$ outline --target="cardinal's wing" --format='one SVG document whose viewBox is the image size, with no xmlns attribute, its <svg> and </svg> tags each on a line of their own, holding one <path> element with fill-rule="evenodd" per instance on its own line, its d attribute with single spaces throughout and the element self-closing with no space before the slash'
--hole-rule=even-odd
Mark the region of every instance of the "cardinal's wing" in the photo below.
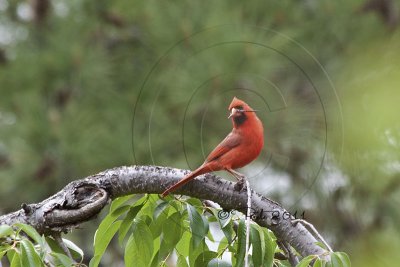
<svg viewBox="0 0 400 267">
<path fill-rule="evenodd" d="M 209 162 L 215 160 L 219 158 L 235 147 L 239 145 L 241 142 L 241 137 L 238 133 L 231 132 L 208 156 L 205 162 Z"/>
</svg>

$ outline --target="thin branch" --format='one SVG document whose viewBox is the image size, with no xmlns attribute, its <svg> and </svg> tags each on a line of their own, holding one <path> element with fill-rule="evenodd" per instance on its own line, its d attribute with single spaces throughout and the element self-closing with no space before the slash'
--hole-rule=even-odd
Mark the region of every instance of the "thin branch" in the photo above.
<svg viewBox="0 0 400 267">
<path fill-rule="evenodd" d="M 332 248 L 329 245 L 312 224 L 303 219 L 294 219 L 296 220 L 292 220 L 292 223 L 296 224 L 300 222 L 301 223 L 309 228 L 312 232 L 326 247 L 330 252 L 333 252 Z"/>
<path fill-rule="evenodd" d="M 245 252 L 246 250 L 245 257 L 245 267 L 248 267 L 248 258 L 247 254 L 249 250 L 250 242 L 250 230 L 251 212 L 251 193 L 250 184 L 247 178 L 245 180 L 246 184 L 247 194 L 247 203 L 246 222 L 246 237 Z"/>
<path fill-rule="evenodd" d="M 277 241 L 279 242 L 277 242 L 279 246 L 285 253 L 285 255 L 287 259 L 291 265 L 291 266 L 295 267 L 299 262 L 298 258 L 295 253 L 292 249 L 292 248 L 289 243 L 285 242 Z"/>
<path fill-rule="evenodd" d="M 122 166 L 93 175 L 81 180 L 73 181 L 60 191 L 42 202 L 35 204 L 24 205 L 24 208 L 12 213 L 0 216 L 0 224 L 6 224 L 11 225 L 17 222 L 30 224 L 41 233 L 49 235 L 55 232 L 69 232 L 83 222 L 93 219 L 106 205 L 111 200 L 124 195 L 145 193 L 156 194 L 162 193 L 166 188 L 180 180 L 188 171 L 174 168 L 151 166 Z M 292 224 L 291 220 L 285 217 L 289 213 L 277 203 L 253 191 L 251 199 L 251 217 L 256 223 L 273 231 L 279 241 L 288 242 L 301 256 L 319 255 L 323 258 L 327 258 L 326 251 L 316 244 L 317 240 L 309 230 L 301 224 Z M 225 210 L 237 210 L 243 213 L 247 212 L 247 195 L 245 189 L 235 190 L 233 183 L 211 174 L 207 174 L 198 177 L 177 190 L 176 193 L 213 201 L 217 203 Z"/>
<path fill-rule="evenodd" d="M 52 236 L 54 239 L 62 249 L 65 254 L 72 260 L 74 260 L 69 250 L 65 244 L 62 239 L 61 234 L 60 232 L 56 232 L 52 234 Z"/>
</svg>

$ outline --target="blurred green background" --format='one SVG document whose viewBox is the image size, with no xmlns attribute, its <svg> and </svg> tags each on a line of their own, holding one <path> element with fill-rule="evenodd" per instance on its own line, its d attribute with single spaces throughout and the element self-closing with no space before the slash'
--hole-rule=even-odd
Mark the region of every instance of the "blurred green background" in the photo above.
<svg viewBox="0 0 400 267">
<path fill-rule="evenodd" d="M 183 2 L 155 1 L 0 0 L 0 215 L 19 209 L 21 203 L 38 202 L 56 192 L 70 181 L 116 166 L 136 164 L 152 164 L 192 169 L 201 163 L 212 148 L 230 131 L 231 125 L 227 119 L 227 107 L 234 96 L 240 97 L 256 109 L 265 126 L 266 145 L 259 159 L 243 170 L 257 191 L 280 202 L 291 211 L 301 213 L 320 230 L 336 250 L 345 251 L 349 254 L 354 266 L 395 266 L 400 260 L 400 189 L 400 55 L 399 2 L 394 0 L 214 1 Z M 90 257 L 93 235 L 100 218 L 69 235 Z M 110 253 L 109 258 L 120 258 L 117 246 Z"/>
</svg>

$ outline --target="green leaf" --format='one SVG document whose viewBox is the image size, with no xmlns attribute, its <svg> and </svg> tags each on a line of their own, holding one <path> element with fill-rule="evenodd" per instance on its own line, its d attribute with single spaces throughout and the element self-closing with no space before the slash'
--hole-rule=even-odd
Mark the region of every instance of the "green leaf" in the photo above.
<svg viewBox="0 0 400 267">
<path fill-rule="evenodd" d="M 232 265 L 228 263 L 227 262 L 220 259 L 214 258 L 216 259 L 212 259 L 208 264 L 207 267 L 231 267 Z"/>
<path fill-rule="evenodd" d="M 167 213 L 167 209 L 168 210 L 170 206 L 169 207 L 169 202 L 162 202 L 158 204 L 154 210 L 153 216 L 153 220 L 156 220 L 160 215 L 161 214 L 165 212 Z"/>
<path fill-rule="evenodd" d="M 63 238 L 64 239 L 62 239 L 67 248 L 69 249 L 73 258 L 79 258 L 81 261 L 84 255 L 83 251 L 75 244 L 71 241 Z M 59 243 L 54 240 L 54 239 L 50 237 L 46 237 L 45 240 L 45 241 L 50 248 L 53 253 L 64 254 L 65 256 L 65 254 L 64 250 L 60 247 Z"/>
<path fill-rule="evenodd" d="M 36 229 L 29 225 L 20 223 L 16 223 L 15 226 L 20 229 L 24 232 L 30 237 L 37 243 L 41 243 L 41 236 L 36 230 Z"/>
<path fill-rule="evenodd" d="M 182 217 L 180 213 L 181 212 L 175 212 L 175 213 L 168 217 L 163 226 L 163 238 L 165 241 L 167 243 L 174 247 L 175 247 L 176 243 L 180 240 L 183 230 L 182 221 Z"/>
<path fill-rule="evenodd" d="M 108 214 L 103 220 L 96 231 L 94 238 L 94 257 L 91 261 L 91 264 L 95 264 L 92 266 L 97 266 L 99 263 L 101 258 L 105 251 L 105 250 L 115 233 L 119 228 L 122 222 L 122 221 L 115 222 L 117 218 L 130 209 L 130 205 L 119 206 L 128 200 L 126 196 L 120 200 L 119 199 L 115 200 L 117 204 L 114 204 L 113 211 Z"/>
<path fill-rule="evenodd" d="M 219 254 L 223 252 L 221 251 L 225 251 L 227 246 L 229 246 L 229 244 L 225 236 L 219 241 L 219 243 L 217 251 Z"/>
<path fill-rule="evenodd" d="M 42 235 L 40 239 L 40 242 L 38 244 L 40 247 L 40 249 L 36 248 L 38 249 L 35 249 L 41 253 L 39 254 L 42 260 L 43 259 L 44 259 L 48 250 L 48 246 L 46 242 L 46 239 L 44 235 Z"/>
<path fill-rule="evenodd" d="M 16 252 L 14 254 L 13 252 L 10 262 L 10 267 L 19 267 L 23 266 L 24 267 L 21 263 L 20 254 Z"/>
<path fill-rule="evenodd" d="M 325 267 L 326 263 L 326 261 L 322 260 L 318 258 L 317 258 L 313 266 L 314 267 Z"/>
<path fill-rule="evenodd" d="M 79 255 L 81 261 L 83 259 L 84 255 L 84 254 L 83 250 L 76 245 L 76 244 L 69 240 L 64 238 L 62 239 L 67 248 L 71 251 L 72 256 L 75 257 L 74 253 L 75 254 Z"/>
<path fill-rule="evenodd" d="M 191 234 L 189 231 L 184 231 L 179 241 L 175 247 L 176 249 L 179 254 L 186 257 L 189 256 L 189 247 L 191 247 L 187 244 L 190 244 Z"/>
<path fill-rule="evenodd" d="M 179 255 L 177 261 L 176 267 L 189 267 L 185 258 L 183 255 Z"/>
<path fill-rule="evenodd" d="M 185 201 L 185 202 L 190 204 L 191 206 L 198 207 L 203 207 L 203 204 L 199 199 L 195 198 L 190 198 Z"/>
<path fill-rule="evenodd" d="M 229 243 L 232 243 L 234 235 L 235 235 L 235 233 L 233 229 L 233 225 L 232 221 L 228 221 L 230 222 L 224 226 L 226 227 L 221 228 L 221 229 L 223 232 Z"/>
<path fill-rule="evenodd" d="M 214 222 L 218 222 L 218 219 L 214 216 L 208 216 L 207 218 L 209 223 Z"/>
<path fill-rule="evenodd" d="M 11 263 L 13 259 L 14 255 L 16 252 L 15 248 L 12 249 L 8 250 L 10 251 L 7 251 L 6 257 L 7 256 L 8 261 Z"/>
<path fill-rule="evenodd" d="M 72 259 L 65 255 L 61 253 L 51 252 L 50 255 L 54 257 L 56 260 L 56 264 L 58 267 L 60 263 L 63 266 L 68 267 L 73 266 L 74 261 Z"/>
<path fill-rule="evenodd" d="M 152 267 L 159 267 L 160 265 L 161 259 L 160 261 L 159 252 L 158 250 L 157 253 L 156 252 L 151 263 L 149 266 Z"/>
<path fill-rule="evenodd" d="M 5 250 L 0 250 L 0 262 L 1 260 L 5 254 L 6 253 L 8 252 Z"/>
<path fill-rule="evenodd" d="M 246 249 L 246 244 L 245 246 L 246 238 L 246 231 L 245 222 L 244 220 L 240 220 L 237 232 L 238 238 L 238 247 L 236 257 L 236 266 L 238 267 L 243 266 L 244 262 L 244 257 L 247 256 Z"/>
<path fill-rule="evenodd" d="M 215 240 L 211 232 L 212 231 L 208 231 L 207 229 L 207 233 L 206 237 L 208 238 L 208 241 L 213 242 L 215 242 Z M 209 222 L 207 219 L 207 227 L 209 230 Z M 202 216 L 203 220 L 206 220 L 206 217 L 204 216 Z"/>
<path fill-rule="evenodd" d="M 182 202 L 175 199 L 171 200 L 173 201 L 168 201 L 170 207 L 172 207 L 176 210 L 174 211 L 181 211 L 183 206 Z"/>
<path fill-rule="evenodd" d="M 64 254 L 64 251 L 63 250 L 55 240 L 51 237 L 46 237 L 45 240 L 47 244 L 50 248 L 52 252 L 58 253 L 60 254 Z"/>
<path fill-rule="evenodd" d="M 189 204 L 187 204 L 187 209 L 189 217 L 191 232 L 192 232 L 192 236 L 193 246 L 196 247 L 205 237 L 208 231 L 208 226 L 209 228 L 208 221 L 204 218 L 203 220 L 203 218 L 196 209 L 196 208 Z"/>
<path fill-rule="evenodd" d="M 194 267 L 202 267 L 207 266 L 209 262 L 213 259 L 217 257 L 217 252 L 211 251 L 205 251 L 199 255 L 198 256 L 195 261 Z"/>
<path fill-rule="evenodd" d="M 43 266 L 42 262 L 33 245 L 28 239 L 24 239 L 20 242 L 21 248 L 21 253 L 20 260 L 21 266 L 28 267 L 32 267 Z"/>
<path fill-rule="evenodd" d="M 340 257 L 335 253 L 331 253 L 331 261 L 332 267 L 342 267 L 344 266 Z"/>
<path fill-rule="evenodd" d="M 158 203 L 159 199 L 158 195 L 154 194 L 150 194 L 152 195 L 147 195 L 147 197 L 143 207 L 138 215 L 138 216 L 145 215 L 149 216 L 151 219 L 153 216 L 154 210 Z"/>
<path fill-rule="evenodd" d="M 182 219 L 180 212 L 176 212 L 170 216 L 165 220 L 163 225 L 162 226 L 162 234 L 160 250 L 159 256 L 163 258 L 164 257 L 174 250 L 176 245 L 180 240 L 183 232 Z"/>
<path fill-rule="evenodd" d="M 315 259 L 318 256 L 313 255 L 309 255 L 309 256 L 303 258 L 296 266 L 297 267 L 308 267 L 311 261 Z"/>
<path fill-rule="evenodd" d="M 118 241 L 119 239 L 119 243 L 121 246 L 129 230 L 133 223 L 133 221 L 136 216 L 143 206 L 145 204 L 139 204 L 141 205 L 134 206 L 129 209 L 129 211 L 123 220 L 120 227 L 119 232 Z"/>
<path fill-rule="evenodd" d="M 109 225 L 108 222 L 104 224 L 103 227 L 100 225 L 98 230 L 96 231 L 94 239 L 94 256 L 91 260 L 89 264 L 89 266 L 97 266 L 100 262 L 101 258 L 114 235 L 119 228 L 121 224 L 121 221 L 117 221 Z M 104 226 L 107 225 L 109 227 L 105 228 Z"/>
<path fill-rule="evenodd" d="M 335 252 L 336 255 L 340 258 L 342 265 L 342 266 L 347 267 L 351 267 L 351 262 L 348 255 L 346 253 L 342 252 Z"/>
<path fill-rule="evenodd" d="M 155 215 L 156 211 L 154 211 L 153 216 L 154 220 L 153 221 L 151 225 L 150 223 L 150 229 L 152 233 L 154 238 L 156 238 L 161 235 L 162 231 L 165 221 L 168 217 L 168 212 L 160 212 L 160 210 L 157 212 L 159 212 L 157 216 L 156 213 Z M 165 207 L 164 211 L 169 210 L 167 209 L 169 208 Z M 167 202 L 162 202 L 165 203 Z"/>
<path fill-rule="evenodd" d="M 105 218 L 106 220 L 107 216 L 112 222 L 114 221 L 123 214 L 127 212 L 132 207 L 129 205 L 125 205 L 117 208 L 108 214 Z"/>
<path fill-rule="evenodd" d="M 13 234 L 14 231 L 13 230 L 11 226 L 7 225 L 0 225 L 0 238 L 8 236 Z"/>
<path fill-rule="evenodd" d="M 276 243 L 275 239 L 272 238 L 268 229 L 264 228 L 262 228 L 262 229 L 264 233 L 265 248 L 264 261 L 264 266 L 269 267 L 273 266 L 273 263 L 275 251 L 277 247 L 277 243 Z"/>
<path fill-rule="evenodd" d="M 110 211 L 108 212 L 112 213 L 114 211 L 126 202 L 134 197 L 134 195 L 126 195 L 128 196 L 119 197 L 113 200 L 110 207 Z"/>
<path fill-rule="evenodd" d="M 250 238 L 252 246 L 252 257 L 254 266 L 264 266 L 265 242 L 264 239 L 264 233 L 262 229 L 259 229 L 259 226 L 257 225 L 252 224 L 250 228 Z"/>
<path fill-rule="evenodd" d="M 153 238 L 149 228 L 142 220 L 136 220 L 133 227 L 134 228 L 130 237 L 128 240 L 125 250 L 124 261 L 125 259 L 125 266 L 147 266 L 150 264 L 153 254 Z"/>
<path fill-rule="evenodd" d="M 199 255 L 205 251 L 209 251 L 209 249 L 205 241 L 203 239 L 199 245 L 195 247 L 193 246 L 193 242 L 190 242 L 189 249 L 189 266 L 194 266 L 195 262 Z"/>
</svg>

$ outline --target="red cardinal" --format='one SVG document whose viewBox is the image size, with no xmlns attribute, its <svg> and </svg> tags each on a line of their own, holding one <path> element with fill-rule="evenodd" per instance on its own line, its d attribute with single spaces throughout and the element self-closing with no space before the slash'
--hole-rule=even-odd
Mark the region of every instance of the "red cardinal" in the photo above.
<svg viewBox="0 0 400 267">
<path fill-rule="evenodd" d="M 251 107 L 243 101 L 235 97 L 234 97 L 228 109 L 230 112 L 229 118 L 231 118 L 233 125 L 233 129 L 227 136 L 209 155 L 200 167 L 187 175 L 174 185 L 170 187 L 162 193 L 162 197 L 166 196 L 171 192 L 198 176 L 213 171 L 226 170 L 240 181 L 243 181 L 244 177 L 243 175 L 233 169 L 240 168 L 248 164 L 252 161 L 257 158 L 261 151 L 264 143 L 263 126 L 261 122 Z"/>
</svg>

